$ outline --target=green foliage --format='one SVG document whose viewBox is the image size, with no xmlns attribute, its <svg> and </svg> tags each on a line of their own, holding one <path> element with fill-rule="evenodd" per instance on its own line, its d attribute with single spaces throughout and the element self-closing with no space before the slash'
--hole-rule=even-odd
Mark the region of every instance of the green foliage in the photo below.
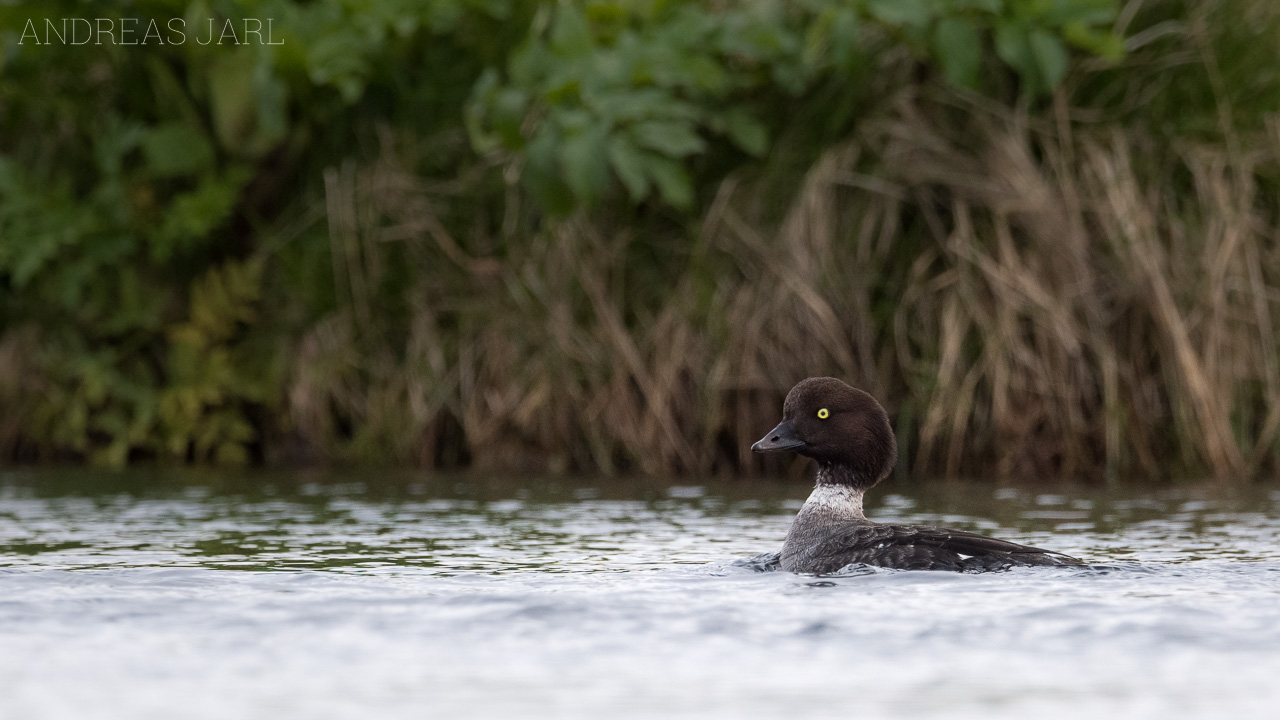
<svg viewBox="0 0 1280 720">
<path fill-rule="evenodd" d="M 834 76 L 839 78 L 884 48 L 879 36 L 897 37 L 954 84 L 977 89 L 984 56 L 992 44 L 997 57 L 1016 71 L 1026 94 L 1039 97 L 1060 85 L 1068 67 L 1066 43 L 1113 60 L 1122 55 L 1122 43 L 1109 30 L 1118 10 L 1116 0 L 845 0 L 841 2 L 758 0 L 721 5 L 695 1 L 656 3 L 600 0 L 541 5 L 526 39 L 508 60 L 504 73 L 490 69 L 480 78 L 468 109 L 468 127 L 477 150 L 490 153 L 500 148 L 522 154 L 524 184 L 546 209 L 562 214 L 579 205 L 595 206 L 617 183 L 635 203 L 655 192 L 664 202 L 687 211 L 694 201 L 694 159 L 721 143 L 756 157 L 767 151 L 770 134 L 787 121 L 784 110 Z"/>
<path fill-rule="evenodd" d="M 119 465 L 135 454 L 242 463 L 260 437 L 249 417 L 252 410 L 276 404 L 279 381 L 249 328 L 264 325 L 256 314 L 266 257 L 252 252 L 262 238 L 253 226 L 300 197 L 290 184 L 349 148 L 316 140 L 326 132 L 349 133 L 356 119 L 377 114 L 356 106 L 368 91 L 402 81 L 392 70 L 447 33 L 475 33 L 478 24 L 511 16 L 513 1 L 400 2 L 245 0 L 95 4 L 88 15 L 85 3 L 66 1 L 9 3 L 0 8 L 0 332 L 29 322 L 40 326 L 47 394 L 39 400 L 35 439 L 106 464 Z M 70 45 L 65 23 L 82 18 L 139 18 L 138 29 L 154 20 L 162 31 L 144 47 L 115 45 L 119 34 L 101 44 Z M 185 31 L 182 43 L 167 29 L 176 17 Z M 245 28 L 258 29 L 260 42 L 249 43 Z M 491 48 L 482 41 L 471 64 Z M 418 68 L 418 79 L 430 79 L 430 68 Z M 501 34 L 490 33 L 485 42 L 501 42 Z"/>
<path fill-rule="evenodd" d="M 193 283 L 189 291 L 189 309 L 186 319 L 169 327 L 168 378 L 158 402 L 158 414 L 165 451 L 180 458 L 191 452 L 196 460 L 210 459 L 223 463 L 244 463 L 248 458 L 245 446 L 255 438 L 254 429 L 235 405 L 236 400 L 269 401 L 271 387 L 270 376 L 260 367 L 250 367 L 237 356 L 237 347 L 233 343 L 241 326 L 253 323 L 257 318 L 264 264 L 260 257 L 243 262 L 230 261 L 211 269 Z"/>
<path fill-rule="evenodd" d="M 465 341 L 495 322 L 483 309 L 502 291 L 545 324 L 556 363 L 588 353 L 578 331 L 557 324 L 594 317 L 604 289 L 566 280 L 551 251 L 562 215 L 606 227 L 626 226 L 636 242 L 607 252 L 606 275 L 624 298 L 609 336 L 629 362 L 637 356 L 616 333 L 648 321 L 674 292 L 690 292 L 709 314 L 724 301 L 722 278 L 765 271 L 725 260 L 690 239 L 726 180 L 748 178 L 772 189 L 759 197 L 784 211 L 813 158 L 863 131 L 862 121 L 914 94 L 939 93 L 1041 112 L 1054 92 L 1094 115 L 1215 142 L 1233 131 L 1220 109 L 1231 108 L 1238 128 L 1263 128 L 1280 102 L 1271 20 L 1247 1 L 1146 3 L 1135 18 L 1119 17 L 1120 0 L 148 0 L 90 3 L 71 0 L 0 2 L 0 344 L 22 337 L 29 376 L 0 379 L 0 399 L 25 394 L 21 443 L 0 436 L 0 448 L 21 447 L 24 458 L 70 456 L 116 466 L 140 457 L 237 464 L 293 443 L 325 446 L 317 454 L 420 459 L 437 437 L 461 446 L 457 426 L 480 422 L 439 386 L 472 383 L 440 358 L 475 352 Z M 44 44 L 48 21 L 89 16 L 184 22 L 186 41 L 132 46 Z M 201 43 L 205 36 L 265 19 L 271 44 Z M 490 352 L 518 373 L 530 368 L 495 339 Z M 593 439 L 585 453 L 603 468 L 614 462 L 606 443 Z M 413 422 L 387 409 L 399 402 L 412 406 Z M 689 289 L 671 286 L 695 267 Z"/>
</svg>

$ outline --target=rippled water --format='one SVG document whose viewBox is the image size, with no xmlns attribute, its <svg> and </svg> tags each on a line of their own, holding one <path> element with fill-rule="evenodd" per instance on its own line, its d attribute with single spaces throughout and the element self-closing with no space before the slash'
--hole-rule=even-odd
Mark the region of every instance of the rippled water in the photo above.
<svg viewBox="0 0 1280 720">
<path fill-rule="evenodd" d="M 1027 568 L 991 574 L 868 571 L 821 579 L 753 570 L 734 561 L 777 548 L 807 489 L 804 484 L 720 482 L 690 487 L 645 482 L 477 481 L 435 477 L 348 478 L 280 476 L 29 474 L 0 475 L 0 718 L 218 718 L 690 717 L 705 718 L 800 717 L 1223 717 L 1236 712 L 1271 716 L 1280 705 L 1280 490 L 1273 486 L 1103 490 L 1080 487 L 996 488 L 985 485 L 889 483 L 868 505 L 876 519 L 945 524 L 1057 549 L 1110 568 Z"/>
</svg>

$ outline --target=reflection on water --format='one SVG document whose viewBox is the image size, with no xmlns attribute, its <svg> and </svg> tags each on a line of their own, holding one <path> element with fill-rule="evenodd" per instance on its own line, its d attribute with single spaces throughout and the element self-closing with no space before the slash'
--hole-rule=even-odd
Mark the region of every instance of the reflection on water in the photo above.
<svg viewBox="0 0 1280 720">
<path fill-rule="evenodd" d="M 622 716 L 753 717 L 802 716 L 1074 717 L 1086 712 L 1137 717 L 1213 715 L 1274 709 L 1280 699 L 1280 487 L 1216 486 L 1106 490 L 1076 486 L 1008 488 L 950 483 L 891 485 L 871 499 L 868 512 L 878 520 L 943 524 L 1059 550 L 1110 569 L 1030 568 L 984 576 L 857 569 L 824 579 L 754 571 L 737 561 L 777 548 L 808 488 L 793 483 L 729 482 L 683 485 L 646 481 L 486 480 L 398 475 L 379 478 L 66 473 L 0 474 L 0 716 L 24 718 L 323 717 L 589 717 L 605 711 Z"/>
</svg>

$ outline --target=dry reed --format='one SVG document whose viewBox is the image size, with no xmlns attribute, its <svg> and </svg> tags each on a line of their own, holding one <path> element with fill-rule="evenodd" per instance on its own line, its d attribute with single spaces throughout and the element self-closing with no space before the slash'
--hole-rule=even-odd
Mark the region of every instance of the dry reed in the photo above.
<svg viewBox="0 0 1280 720">
<path fill-rule="evenodd" d="M 393 137 L 376 165 L 335 169 L 325 176 L 336 280 L 344 307 L 303 339 L 290 376 L 287 431 L 311 448 L 336 448 L 346 426 L 357 458 L 392 448 L 390 460 L 431 466 L 465 461 L 480 469 L 669 473 L 756 472 L 746 447 L 776 420 L 782 396 L 794 381 L 813 374 L 839 376 L 880 396 L 896 419 L 905 468 L 917 474 L 1108 477 L 1205 473 L 1237 478 L 1275 470 L 1280 429 L 1280 356 L 1276 348 L 1280 217 L 1256 178 L 1280 165 L 1280 132 L 1248 139 L 1246 154 L 1221 145 L 1187 145 L 1155 161 L 1142 132 L 1074 128 L 1060 97 L 1057 112 L 1033 121 L 1015 112 L 970 104 L 962 126 L 939 128 L 937 101 L 904 94 L 890 112 L 814 162 L 780 221 L 764 217 L 762 198 L 772 189 L 737 177 L 724 182 L 690 241 L 673 227 L 669 237 L 638 236 L 634 228 L 586 214 L 547 224 L 516 242 L 519 193 L 513 189 L 497 231 L 479 225 L 468 238 L 453 237 L 440 219 L 461 191 L 415 179 Z M 405 300 L 412 313 L 406 337 L 391 337 L 376 315 L 382 249 L 401 242 L 426 279 Z"/>
</svg>

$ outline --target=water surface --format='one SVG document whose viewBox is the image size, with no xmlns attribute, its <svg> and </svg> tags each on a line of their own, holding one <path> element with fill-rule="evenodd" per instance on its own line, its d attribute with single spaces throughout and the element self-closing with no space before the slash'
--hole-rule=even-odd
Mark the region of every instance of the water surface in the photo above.
<svg viewBox="0 0 1280 720">
<path fill-rule="evenodd" d="M 808 488 L 803 483 L 718 481 L 689 486 L 647 481 L 548 481 L 417 476 L 336 476 L 43 472 L 0 476 L 0 717 L 32 719 L 583 717 L 1031 717 L 1222 717 L 1233 712 L 1270 715 L 1280 701 L 1280 487 L 1194 486 L 1108 490 L 1078 486 L 1001 487 L 947 483 L 886 486 L 869 501 L 869 515 L 880 520 L 945 524 L 1068 552 L 1107 568 L 1024 568 L 991 575 L 859 570 L 827 579 L 751 570 L 738 560 L 776 549 Z"/>
</svg>

